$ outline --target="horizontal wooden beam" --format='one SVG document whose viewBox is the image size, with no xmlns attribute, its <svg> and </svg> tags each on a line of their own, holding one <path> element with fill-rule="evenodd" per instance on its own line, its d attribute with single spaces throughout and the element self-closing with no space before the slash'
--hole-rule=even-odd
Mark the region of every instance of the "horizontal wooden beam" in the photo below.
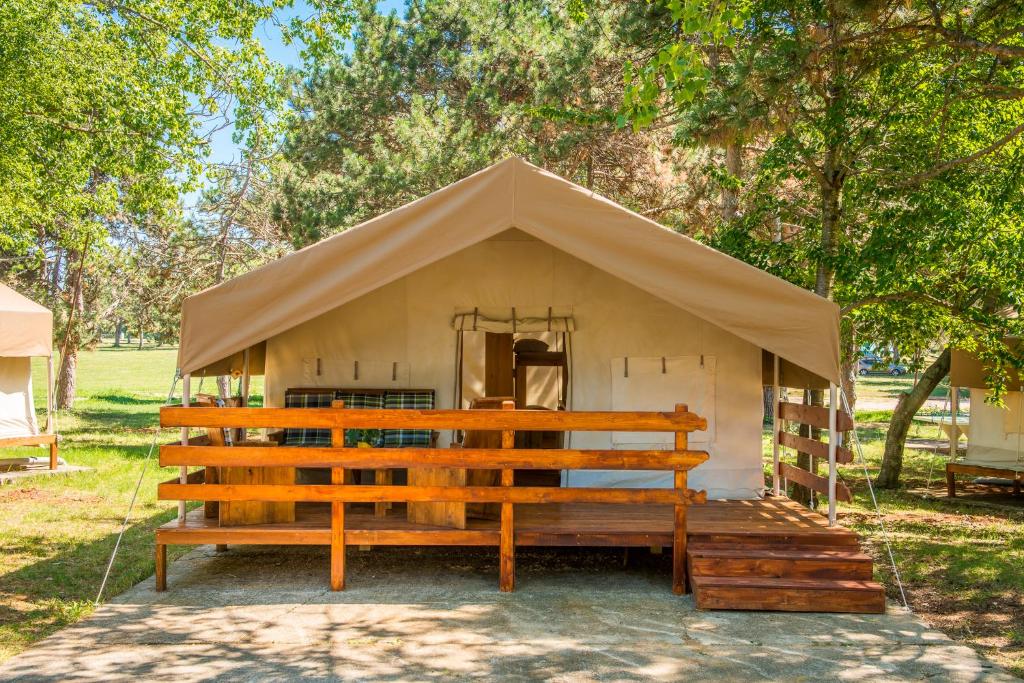
<svg viewBox="0 0 1024 683">
<path fill-rule="evenodd" d="M 503 430 L 548 431 L 619 431 L 664 432 L 705 430 L 708 424 L 703 417 L 687 412 L 565 411 L 511 410 L 418 410 L 407 409 L 267 408 L 191 407 L 171 406 L 160 409 L 161 427 L 256 428 L 371 429 Z"/>
<path fill-rule="evenodd" d="M 779 410 L 778 415 L 780 419 L 797 422 L 822 429 L 829 430 L 829 409 L 821 406 L 811 406 L 789 402 L 780 402 L 778 406 Z M 852 418 L 842 410 L 837 410 L 837 430 L 841 432 L 851 431 L 854 427 Z"/>
<path fill-rule="evenodd" d="M 961 463 L 946 463 L 946 471 L 956 473 L 982 476 L 1024 480 L 1024 473 L 1018 469 L 1019 464 L 1015 463 L 1007 463 L 1007 468 L 1001 468 L 994 466 L 984 466 Z"/>
<path fill-rule="evenodd" d="M 158 486 L 159 500 L 301 502 L 407 502 L 538 503 L 674 504 L 704 503 L 707 499 L 704 491 L 664 489 L 527 487 L 472 486 L 458 487 L 429 486 L 302 485 L 240 485 L 218 484 L 185 484 L 166 482 Z"/>
<path fill-rule="evenodd" d="M 817 440 L 797 435 L 783 431 L 779 431 L 779 443 L 784 446 L 789 447 L 827 461 L 828 457 L 828 444 Z M 836 462 L 842 464 L 847 464 L 853 462 L 853 455 L 850 449 L 837 445 L 836 452 Z"/>
<path fill-rule="evenodd" d="M 56 434 L 39 434 L 37 435 L 30 435 L 15 437 L 0 438 L 0 448 L 13 447 L 47 445 L 56 443 Z"/>
<path fill-rule="evenodd" d="M 386 449 L 311 447 L 233 447 L 164 445 L 160 449 L 160 466 L 202 465 L 209 466 L 244 466 L 341 467 L 359 469 L 375 469 L 432 467 L 484 469 L 597 469 L 620 470 L 663 470 L 690 469 L 708 460 L 708 454 L 703 451 L 641 450 L 508 449 L 450 449 L 408 448 Z"/>
<path fill-rule="evenodd" d="M 828 491 L 828 478 L 817 475 L 787 463 L 780 463 L 779 468 L 780 475 L 789 481 L 798 484 L 827 495 Z M 852 503 L 852 494 L 847 486 L 842 481 L 836 481 L 836 499 Z"/>
</svg>

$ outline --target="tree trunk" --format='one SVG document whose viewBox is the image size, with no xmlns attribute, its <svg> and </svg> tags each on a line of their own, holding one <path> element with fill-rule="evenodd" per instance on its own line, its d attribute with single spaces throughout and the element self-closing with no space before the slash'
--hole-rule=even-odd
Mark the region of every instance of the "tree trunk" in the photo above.
<svg viewBox="0 0 1024 683">
<path fill-rule="evenodd" d="M 226 399 L 230 397 L 230 376 L 226 375 L 219 375 L 217 378 L 218 396 L 222 399 Z"/>
<path fill-rule="evenodd" d="M 84 294 L 82 290 L 83 286 L 81 277 L 76 277 L 73 282 L 68 320 L 61 346 L 63 353 L 60 364 L 56 394 L 56 409 L 70 410 L 73 406 L 76 392 L 77 366 L 78 353 L 81 342 L 81 320 L 84 313 Z M 69 252 L 69 263 L 73 261 Z"/>
<path fill-rule="evenodd" d="M 729 186 L 722 189 L 721 217 L 726 223 L 730 222 L 737 216 L 739 205 L 739 189 Z M 726 145 L 725 150 L 725 161 L 726 169 L 730 175 L 737 179 L 741 178 L 742 170 L 742 145 L 734 142 Z"/>
<path fill-rule="evenodd" d="M 826 155 L 825 167 L 824 172 L 827 179 L 820 184 L 821 196 L 821 219 L 822 223 L 820 244 L 822 253 L 817 267 L 815 287 L 815 292 L 820 296 L 830 299 L 834 275 L 832 263 L 835 255 L 839 228 L 840 212 L 841 181 L 833 169 L 833 154 L 830 150 Z"/>
<path fill-rule="evenodd" d="M 908 393 L 901 393 L 889 425 L 880 471 L 875 483 L 878 488 L 895 488 L 899 486 L 906 438 L 914 416 L 949 371 L 951 353 L 947 347 L 932 364 L 925 370 L 920 379 Z"/>
<path fill-rule="evenodd" d="M 119 318 L 115 323 L 114 340 L 113 347 L 120 349 L 123 332 L 123 323 Z"/>
<path fill-rule="evenodd" d="M 141 350 L 144 348 L 144 325 L 140 322 L 139 328 L 138 349 Z"/>
<path fill-rule="evenodd" d="M 858 365 L 860 355 L 854 334 L 851 332 L 850 337 L 843 355 L 841 369 L 841 385 L 848 402 L 848 407 L 852 417 L 855 411 L 857 398 L 856 387 Z M 840 409 L 843 409 L 843 404 L 840 398 Z"/>
</svg>

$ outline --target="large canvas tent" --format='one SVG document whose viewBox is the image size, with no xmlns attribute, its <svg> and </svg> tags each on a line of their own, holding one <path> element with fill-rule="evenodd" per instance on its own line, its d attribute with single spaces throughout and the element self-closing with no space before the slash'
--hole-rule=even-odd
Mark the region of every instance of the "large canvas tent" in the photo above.
<svg viewBox="0 0 1024 683">
<path fill-rule="evenodd" d="M 765 360 L 779 359 L 783 385 L 821 386 L 839 382 L 839 310 L 833 303 L 705 246 L 518 158 L 510 158 L 410 204 L 185 300 L 178 367 L 186 376 L 246 372 L 266 375 L 266 405 L 283 405 L 285 390 L 299 386 L 427 387 L 436 392 L 439 405 L 462 407 L 481 390 L 478 348 L 487 329 L 543 337 L 556 344 L 563 333 L 571 339 L 572 371 L 569 405 L 583 410 L 668 409 L 678 400 L 709 419 L 709 429 L 693 439 L 712 454 L 710 461 L 693 472 L 691 481 L 714 497 L 753 497 L 763 489 L 761 457 L 762 383 Z M 591 448 L 637 446 L 637 435 L 628 434 L 582 436 L 574 445 Z M 640 484 L 611 473 L 590 473 L 588 482 L 617 485 Z"/>
<path fill-rule="evenodd" d="M 50 468 L 56 467 L 56 443 L 54 433 L 52 402 L 52 313 L 47 309 L 26 298 L 10 288 L 0 284 L 0 446 L 50 445 Z M 42 356 L 51 360 L 47 399 L 47 424 L 44 432 L 40 431 L 34 408 L 32 390 L 31 357 Z"/>
</svg>

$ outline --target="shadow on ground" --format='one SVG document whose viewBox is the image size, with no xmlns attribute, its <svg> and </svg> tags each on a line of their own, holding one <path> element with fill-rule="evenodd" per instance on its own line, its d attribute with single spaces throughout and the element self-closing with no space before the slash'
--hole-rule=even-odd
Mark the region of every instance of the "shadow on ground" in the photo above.
<svg viewBox="0 0 1024 683">
<path fill-rule="evenodd" d="M 935 677 L 942 680 L 1010 680 L 968 648 L 957 645 L 902 610 L 871 616 L 696 612 L 691 599 L 670 594 L 669 559 L 637 551 L 624 563 L 622 551 L 524 551 L 517 555 L 517 591 L 511 594 L 498 593 L 496 554 L 493 550 L 376 548 L 368 552 L 349 551 L 348 590 L 334 594 L 327 589 L 328 556 L 324 548 L 240 548 L 221 554 L 203 546 L 171 565 L 168 592 L 155 594 L 151 578 L 100 609 L 90 618 L 50 638 L 0 668 L 0 677 L 39 681 L 135 679 L 328 680 L 736 680 L 740 679 L 901 680 Z"/>
</svg>

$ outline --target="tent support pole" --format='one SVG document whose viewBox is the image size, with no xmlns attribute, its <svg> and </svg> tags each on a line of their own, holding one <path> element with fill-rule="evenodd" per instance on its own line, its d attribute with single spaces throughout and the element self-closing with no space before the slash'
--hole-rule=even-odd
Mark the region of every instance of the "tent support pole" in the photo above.
<svg viewBox="0 0 1024 683">
<path fill-rule="evenodd" d="M 837 388 L 835 383 L 830 382 L 829 389 L 830 402 L 829 407 L 829 428 L 828 461 L 829 466 L 828 479 L 828 526 L 836 526 L 836 498 L 837 476 L 837 465 L 836 458 L 838 441 L 837 418 L 838 401 L 837 396 Z"/>
<path fill-rule="evenodd" d="M 47 413 L 46 424 L 46 434 L 56 434 L 56 418 L 54 412 L 54 366 L 52 350 L 47 359 L 47 396 L 46 409 Z M 50 470 L 54 470 L 58 468 L 58 446 L 55 441 L 49 445 L 50 456 L 49 461 Z"/>
<path fill-rule="evenodd" d="M 779 428 L 780 424 L 778 413 L 780 401 L 780 363 L 778 355 L 773 354 L 773 375 L 772 398 L 772 428 L 773 462 L 772 474 L 773 488 L 773 494 L 777 497 L 781 495 L 780 456 Z"/>
<path fill-rule="evenodd" d="M 182 406 L 187 408 L 190 404 L 190 374 L 184 374 L 182 378 Z M 184 522 L 186 511 L 186 501 L 183 500 L 178 502 L 178 518 L 180 522 Z M 181 429 L 181 445 L 187 446 L 189 439 L 189 430 L 186 426 Z M 187 484 L 187 466 L 180 466 L 179 478 L 180 484 Z"/>
<path fill-rule="evenodd" d="M 248 348 L 246 348 L 243 353 L 243 367 L 241 381 L 241 389 L 242 399 L 241 403 L 242 407 L 247 407 L 249 398 L 250 388 L 250 352 Z"/>
<path fill-rule="evenodd" d="M 949 452 L 950 459 L 955 460 L 958 454 L 958 446 L 959 432 L 958 423 L 959 401 L 959 387 L 951 386 L 950 391 L 951 421 Z"/>
</svg>

